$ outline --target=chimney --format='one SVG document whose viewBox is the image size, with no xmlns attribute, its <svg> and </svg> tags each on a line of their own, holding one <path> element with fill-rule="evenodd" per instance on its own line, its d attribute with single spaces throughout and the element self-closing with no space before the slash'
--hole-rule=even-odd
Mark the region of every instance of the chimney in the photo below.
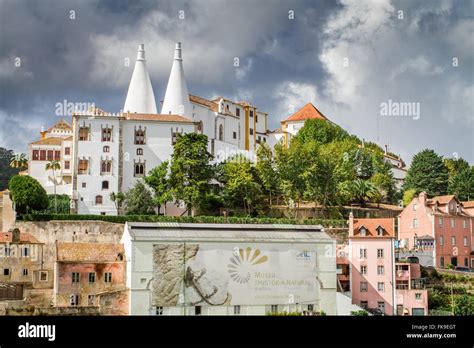
<svg viewBox="0 0 474 348">
<path fill-rule="evenodd" d="M 388 152 L 388 146 L 389 145 L 385 144 L 385 154 L 389 153 Z"/>
<path fill-rule="evenodd" d="M 426 206 L 426 194 L 425 192 L 421 192 L 418 197 L 421 204 L 423 204 L 423 206 Z"/>
<path fill-rule="evenodd" d="M 20 230 L 18 228 L 14 228 L 12 231 L 12 243 L 20 243 Z"/>
<path fill-rule="evenodd" d="M 354 235 L 354 218 L 352 210 L 349 215 L 349 237 L 355 236 Z"/>
</svg>

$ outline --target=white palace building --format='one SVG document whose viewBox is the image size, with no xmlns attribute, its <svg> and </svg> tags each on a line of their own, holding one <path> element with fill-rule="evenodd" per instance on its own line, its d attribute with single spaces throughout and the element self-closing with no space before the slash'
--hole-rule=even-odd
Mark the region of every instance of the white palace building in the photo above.
<svg viewBox="0 0 474 348">
<path fill-rule="evenodd" d="M 123 109 L 117 113 L 108 113 L 94 106 L 72 114 L 72 126 L 62 119 L 46 131 L 41 130 L 41 140 L 29 143 L 29 165 L 27 174 L 37 179 L 50 195 L 54 192 L 54 181 L 57 194 L 68 194 L 71 198 L 71 211 L 81 214 L 117 215 L 117 208 L 110 198 L 111 193 L 124 192 L 133 187 L 137 179 L 144 177 L 151 169 L 170 159 L 178 134 L 193 132 L 204 134 L 208 137 L 208 149 L 217 163 L 236 154 L 241 154 L 251 159 L 255 158 L 255 152 L 259 143 L 267 143 L 272 147 L 278 142 L 288 145 L 291 139 L 304 124 L 307 119 L 319 118 L 331 122 L 310 102 L 281 122 L 282 128 L 272 132 L 268 131 L 268 115 L 249 102 L 241 101 L 237 102 L 221 97 L 210 100 L 189 94 L 184 72 L 181 43 L 177 42 L 175 49 L 173 63 L 160 114 L 158 112 L 153 89 L 146 63 L 144 45 L 139 45 L 137 58 Z M 406 171 L 402 160 L 386 154 L 387 160 L 391 162 L 396 179 L 402 184 Z M 52 160 L 59 160 L 61 169 L 54 172 L 45 170 L 45 164 Z M 185 208 L 170 204 L 167 208 L 167 215 L 183 214 Z"/>
<path fill-rule="evenodd" d="M 139 45 L 137 58 L 123 110 L 118 113 L 108 113 L 94 106 L 85 112 L 73 113 L 72 126 L 62 120 L 46 131 L 41 131 L 41 139 L 29 145 L 29 165 L 28 174 L 38 179 L 49 194 L 53 193 L 55 179 L 57 194 L 70 194 L 72 210 L 80 214 L 95 214 L 116 215 L 117 211 L 114 203 L 110 199 L 110 193 L 124 192 L 133 186 L 137 179 L 143 177 L 152 169 L 166 160 L 170 160 L 177 135 L 192 132 L 204 133 L 209 139 L 208 149 L 217 162 L 239 153 L 252 157 L 259 142 L 268 142 L 267 121 L 267 113 L 259 111 L 257 107 L 247 102 L 236 102 L 220 97 L 210 100 L 189 94 L 184 73 L 181 43 L 176 43 L 173 63 L 161 111 L 158 113 L 154 93 L 146 63 L 144 45 Z M 54 180 L 51 171 L 45 171 L 45 164 L 51 160 L 60 160 L 61 169 L 56 171 Z"/>
</svg>

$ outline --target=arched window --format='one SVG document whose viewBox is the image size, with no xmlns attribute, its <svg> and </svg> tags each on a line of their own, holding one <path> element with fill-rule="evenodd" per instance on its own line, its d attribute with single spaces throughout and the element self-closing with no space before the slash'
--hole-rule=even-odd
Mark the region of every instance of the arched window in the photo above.
<svg viewBox="0 0 474 348">
<path fill-rule="evenodd" d="M 223 125 L 220 125 L 219 128 L 219 140 L 222 141 L 224 140 L 224 130 Z"/>
<path fill-rule="evenodd" d="M 97 195 L 95 198 L 95 204 L 98 205 L 99 205 L 103 204 L 103 197 L 101 195 Z"/>
<path fill-rule="evenodd" d="M 102 181 L 102 190 L 106 190 L 109 189 L 109 182 L 107 181 Z"/>
<path fill-rule="evenodd" d="M 109 153 L 110 151 L 110 147 L 108 146 L 104 146 L 103 149 L 104 154 L 105 153 Z"/>
<path fill-rule="evenodd" d="M 141 148 L 137 148 L 137 152 L 136 150 L 137 155 L 143 155 L 143 149 Z"/>
<path fill-rule="evenodd" d="M 144 163 L 136 163 L 135 166 L 134 171 L 134 175 L 137 177 L 143 176 L 145 172 L 145 167 Z"/>
<path fill-rule="evenodd" d="M 102 160 L 101 163 L 101 174 L 111 174 L 112 170 L 112 162 L 109 160 Z"/>
</svg>

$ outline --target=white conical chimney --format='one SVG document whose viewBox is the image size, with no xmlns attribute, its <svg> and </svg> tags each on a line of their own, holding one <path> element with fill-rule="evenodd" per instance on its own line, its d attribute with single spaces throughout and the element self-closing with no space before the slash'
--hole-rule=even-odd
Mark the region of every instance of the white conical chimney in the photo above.
<svg viewBox="0 0 474 348">
<path fill-rule="evenodd" d="M 157 114 L 156 104 L 154 94 L 146 64 L 144 46 L 144 44 L 140 44 L 138 50 L 137 58 L 136 62 L 130 83 L 124 107 L 124 112 L 131 112 L 153 114 Z"/>
<path fill-rule="evenodd" d="M 161 112 L 161 114 L 172 114 L 186 116 L 190 118 L 192 114 L 191 104 L 190 104 L 188 91 L 183 68 L 181 47 L 181 43 L 177 42 L 175 48 L 174 59 L 169 79 Z"/>
</svg>

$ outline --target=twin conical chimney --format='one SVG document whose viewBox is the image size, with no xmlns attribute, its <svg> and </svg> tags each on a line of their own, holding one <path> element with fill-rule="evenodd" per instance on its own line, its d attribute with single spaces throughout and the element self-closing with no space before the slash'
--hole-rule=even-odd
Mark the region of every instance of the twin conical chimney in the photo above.
<svg viewBox="0 0 474 348">
<path fill-rule="evenodd" d="M 184 70 L 182 60 L 181 42 L 177 42 L 175 48 L 174 59 L 169 79 L 161 112 L 161 114 L 171 114 L 185 116 L 191 118 L 192 112 L 187 86 L 184 74 Z"/>
<path fill-rule="evenodd" d="M 128 91 L 123 111 L 126 112 L 132 112 L 150 114 L 156 114 L 157 112 L 156 104 L 153 90 L 149 74 L 147 68 L 145 56 L 144 44 L 140 44 L 138 48 L 137 60 L 134 69 Z"/>
</svg>

